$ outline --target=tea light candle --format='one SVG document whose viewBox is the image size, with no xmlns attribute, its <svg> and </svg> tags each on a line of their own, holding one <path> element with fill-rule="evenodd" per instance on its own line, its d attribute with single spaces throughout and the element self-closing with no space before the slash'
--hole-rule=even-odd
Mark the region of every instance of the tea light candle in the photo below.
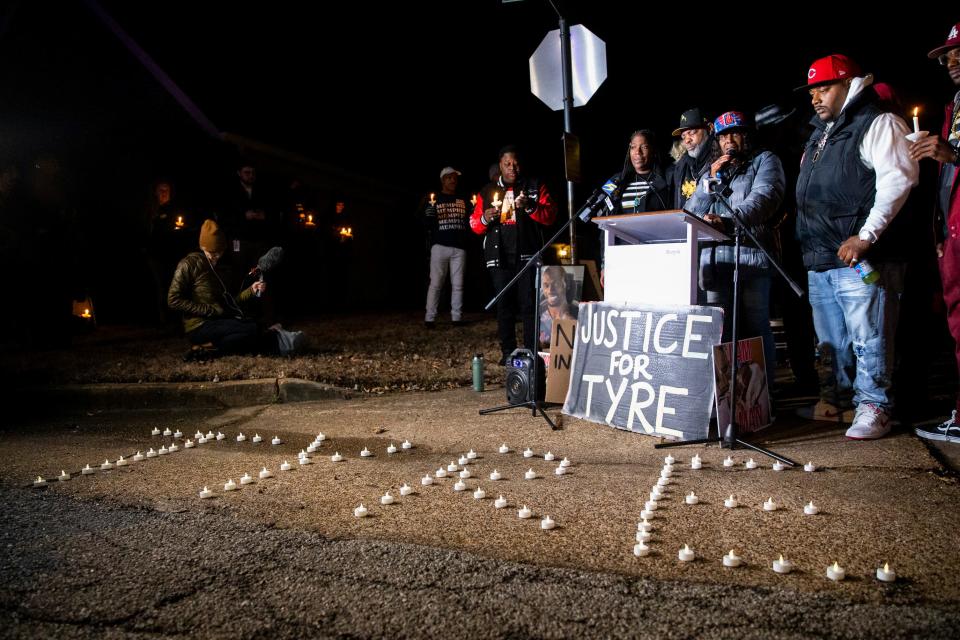
<svg viewBox="0 0 960 640">
<path fill-rule="evenodd" d="M 555 457 L 553 453 L 548 451 L 544 456 L 544 460 L 547 461 L 552 461 L 556 458 Z"/>
<path fill-rule="evenodd" d="M 461 466 L 465 466 L 470 463 L 470 460 L 464 455 L 462 455 L 458 460 L 458 464 Z"/>
<path fill-rule="evenodd" d="M 501 474 L 497 471 L 499 470 L 494 469 L 494 471 L 490 473 L 489 477 L 491 481 L 497 481 L 501 479 Z"/>
<path fill-rule="evenodd" d="M 459 468 L 457 464 L 453 461 L 451 461 L 446 470 L 451 473 L 457 472 Z"/>
<path fill-rule="evenodd" d="M 677 460 L 671 455 L 669 455 L 664 458 L 664 463 L 667 465 L 672 465 Z"/>
<path fill-rule="evenodd" d="M 154 436 L 158 436 L 161 434 L 161 430 L 160 429 L 155 427 L 155 428 L 151 430 L 151 435 Z"/>
<path fill-rule="evenodd" d="M 566 474 L 567 470 L 565 467 L 559 466 L 555 469 L 555 474 L 558 475 L 562 475 Z"/>
<path fill-rule="evenodd" d="M 58 476 L 58 480 L 62 482 L 64 481 L 68 481 L 71 479 L 71 475 L 69 474 L 64 470 L 62 470 L 60 475 Z"/>
<path fill-rule="evenodd" d="M 465 469 L 461 471 L 459 475 L 461 479 L 467 479 L 471 477 L 471 473 L 469 470 Z"/>
<path fill-rule="evenodd" d="M 698 454 L 691 459 L 691 469 L 698 470 L 702 468 L 702 460 Z"/>
<path fill-rule="evenodd" d="M 758 465 L 751 457 L 745 464 L 745 468 L 748 469 L 756 469 Z"/>
<path fill-rule="evenodd" d="M 406 440 L 402 443 L 401 447 L 402 449 L 407 450 L 411 449 L 413 446 L 408 440 Z"/>
<path fill-rule="evenodd" d="M 179 451 L 180 447 L 174 442 L 173 444 L 172 442 L 168 449 L 168 452 L 171 453 Z"/>
<path fill-rule="evenodd" d="M 389 505 L 394 503 L 395 499 L 388 490 L 380 499 L 380 503 L 383 505 Z"/>
<path fill-rule="evenodd" d="M 258 476 L 261 479 L 265 479 L 273 477 L 273 475 L 271 471 L 264 466 L 259 473 Z"/>
<path fill-rule="evenodd" d="M 252 439 L 253 444 L 254 443 L 258 443 L 262 442 L 263 438 L 257 433 Z"/>
<path fill-rule="evenodd" d="M 571 463 L 569 459 L 565 457 L 562 461 L 561 460 L 560 466 L 566 468 L 570 467 L 572 463 Z"/>
<path fill-rule="evenodd" d="M 682 562 L 689 562 L 695 560 L 695 554 L 693 550 L 689 548 L 689 546 L 685 544 L 683 548 L 679 550 L 678 558 Z"/>
<path fill-rule="evenodd" d="M 315 439 L 317 442 L 321 442 L 325 440 L 326 438 L 325 434 L 322 432 L 318 432 L 318 434 Z"/>
<path fill-rule="evenodd" d="M 654 485 L 650 493 L 650 497 L 655 500 L 659 500 L 666 495 L 664 490 L 658 485 Z"/>
<path fill-rule="evenodd" d="M 400 487 L 399 492 L 401 496 L 407 496 L 413 492 L 413 488 L 405 483 Z"/>
<path fill-rule="evenodd" d="M 525 479 L 527 480 L 531 480 L 536 478 L 536 474 L 534 470 L 530 469 L 524 474 Z"/>
<path fill-rule="evenodd" d="M 207 486 L 204 486 L 202 490 L 199 493 L 199 497 L 202 499 L 212 498 L 214 495 L 213 491 L 209 490 Z"/>
<path fill-rule="evenodd" d="M 784 470 L 786 467 L 786 465 L 782 463 L 778 460 L 775 460 L 772 466 L 773 471 L 779 472 Z"/>
<path fill-rule="evenodd" d="M 653 525 L 649 522 L 647 518 L 643 518 L 641 522 L 638 523 L 638 531 L 649 532 L 653 530 Z"/>
<path fill-rule="evenodd" d="M 478 486 L 478 488 L 474 491 L 473 496 L 473 498 L 477 500 L 481 500 L 485 498 L 486 494 L 484 490 Z"/>
<path fill-rule="evenodd" d="M 428 486 L 433 484 L 433 479 L 430 475 L 425 475 L 421 480 L 421 484 L 424 486 Z"/>
<path fill-rule="evenodd" d="M 161 446 L 161 448 L 157 451 L 158 455 L 166 455 L 170 452 L 169 451 L 165 446 Z"/>
<path fill-rule="evenodd" d="M 33 486 L 36 487 L 45 486 L 46 484 L 46 480 L 41 476 L 37 476 L 36 480 L 33 482 Z"/>
<path fill-rule="evenodd" d="M 456 492 L 461 492 L 465 490 L 466 490 L 467 486 L 466 485 L 462 480 L 458 480 L 454 485 L 453 490 Z"/>
<path fill-rule="evenodd" d="M 763 511 L 775 511 L 780 507 L 777 503 L 773 501 L 772 497 L 769 497 L 768 500 L 763 503 Z"/>
<path fill-rule="evenodd" d="M 826 574 L 828 578 L 834 581 L 840 581 L 844 580 L 845 576 L 845 572 L 844 568 L 839 566 L 838 562 L 835 561 L 833 565 L 829 566 L 827 569 Z"/>
<path fill-rule="evenodd" d="M 731 549 L 729 553 L 723 556 L 722 561 L 723 566 L 728 567 L 737 567 L 741 566 L 742 562 L 742 558 L 736 555 L 734 550 Z"/>
<path fill-rule="evenodd" d="M 466 455 L 469 460 L 475 460 L 478 456 L 478 455 L 472 448 Z"/>
<path fill-rule="evenodd" d="M 178 430 L 174 432 L 173 437 L 177 439 L 178 439 L 182 438 L 183 434 L 179 429 Z"/>
<path fill-rule="evenodd" d="M 204 444 L 208 442 L 208 440 L 205 436 L 203 437 L 198 438 L 197 442 L 200 444 Z"/>
<path fill-rule="evenodd" d="M 278 436 L 274 436 L 271 440 L 271 444 L 274 445 L 281 445 L 283 442 Z"/>
<path fill-rule="evenodd" d="M 370 457 L 374 454 L 365 447 L 364 448 L 360 453 L 360 457 Z"/>
<path fill-rule="evenodd" d="M 185 442 L 184 447 L 187 448 L 193 448 L 196 446 L 195 442 L 191 439 L 189 439 Z"/>
<path fill-rule="evenodd" d="M 354 509 L 354 516 L 357 518 L 362 518 L 367 517 L 368 511 L 366 507 L 361 503 L 358 507 Z"/>
<path fill-rule="evenodd" d="M 144 460 L 144 456 L 140 451 L 136 451 L 138 452 L 132 457 L 133 461 L 138 462 Z"/>
<path fill-rule="evenodd" d="M 667 486 L 668 485 L 672 482 L 671 478 L 665 477 L 660 477 L 657 481 L 657 485 L 663 487 Z"/>
<path fill-rule="evenodd" d="M 686 504 L 690 505 L 694 505 L 698 503 L 699 499 L 692 490 L 685 498 Z"/>
<path fill-rule="evenodd" d="M 524 504 L 518 512 L 518 517 L 521 519 L 529 519 L 532 515 L 532 511 Z"/>
<path fill-rule="evenodd" d="M 670 464 L 664 464 L 662 469 L 672 473 L 674 469 L 674 465 Z"/>
<path fill-rule="evenodd" d="M 723 464 L 724 467 L 733 467 L 735 463 L 731 456 L 728 456 L 728 457 L 724 459 Z"/>
<path fill-rule="evenodd" d="M 649 531 L 638 531 L 636 534 L 636 540 L 639 542 L 647 542 L 651 539 L 652 535 Z"/>
<path fill-rule="evenodd" d="M 772 567 L 774 572 L 781 574 L 787 574 L 791 572 L 793 568 L 792 562 L 784 558 L 781 553 L 778 560 L 774 560 Z"/>
<path fill-rule="evenodd" d="M 194 435 L 194 438 L 198 440 L 203 437 L 203 433 L 198 430 Z"/>
<path fill-rule="evenodd" d="M 509 452 L 509 448 L 506 443 L 502 443 L 498 450 L 500 454 L 505 454 Z"/>
<path fill-rule="evenodd" d="M 633 548 L 633 552 L 636 557 L 644 557 L 650 554 L 650 547 L 640 540 Z"/>
<path fill-rule="evenodd" d="M 305 466 L 308 465 L 313 464 L 313 460 L 307 456 L 303 456 L 298 459 L 301 466 Z"/>
<path fill-rule="evenodd" d="M 304 450 L 302 449 L 298 454 L 298 458 L 309 458 L 309 454 Z"/>
<path fill-rule="evenodd" d="M 805 505 L 803 510 L 805 515 L 815 515 L 819 513 L 819 508 L 811 501 L 806 505 Z"/>
<path fill-rule="evenodd" d="M 640 512 L 640 517 L 645 520 L 652 520 L 655 516 L 655 512 L 650 510 L 645 509 Z"/>
<path fill-rule="evenodd" d="M 889 564 L 885 563 L 883 568 L 878 568 L 876 572 L 876 576 L 879 581 L 888 582 L 894 582 L 896 579 L 896 574 L 894 570 L 890 569 Z"/>
<path fill-rule="evenodd" d="M 343 461 L 343 457 L 339 452 L 335 452 L 335 454 L 331 456 L 331 462 L 337 463 Z"/>
<path fill-rule="evenodd" d="M 807 472 L 815 472 L 817 468 L 812 462 L 813 461 L 807 461 L 809 462 L 804 465 L 804 471 Z"/>
<path fill-rule="evenodd" d="M 245 472 L 243 476 L 240 481 L 240 485 L 245 485 L 250 484 L 255 482 L 255 479 L 247 473 Z"/>
<path fill-rule="evenodd" d="M 81 471 L 82 476 L 83 475 L 90 475 L 95 473 L 95 469 L 91 468 L 91 467 L 88 463 Z"/>
<path fill-rule="evenodd" d="M 307 446 L 306 451 L 309 454 L 315 453 L 317 449 L 317 446 L 313 443 Z"/>
<path fill-rule="evenodd" d="M 442 468 L 438 468 L 434 474 L 436 478 L 444 478 L 448 475 L 445 469 L 441 467 Z"/>
<path fill-rule="evenodd" d="M 172 431 L 168 428 L 165 428 L 163 432 L 163 435 L 168 437 L 172 435 Z"/>
<path fill-rule="evenodd" d="M 157 456 L 158 455 L 156 451 L 152 448 L 150 448 L 147 453 L 146 456 L 148 458 L 152 458 Z"/>
<path fill-rule="evenodd" d="M 215 439 L 215 435 L 211 430 L 207 432 L 206 436 L 205 436 L 208 441 L 211 440 Z"/>
<path fill-rule="evenodd" d="M 651 511 L 655 511 L 657 509 L 658 505 L 657 501 L 653 500 L 648 500 L 645 504 L 645 510 Z"/>
<path fill-rule="evenodd" d="M 551 530 L 555 528 L 556 524 L 554 520 L 547 514 L 541 521 L 540 526 L 542 530 Z"/>
<path fill-rule="evenodd" d="M 289 471 L 292 469 L 292 465 L 287 461 L 285 460 L 280 466 L 280 470 L 283 471 Z"/>
<path fill-rule="evenodd" d="M 387 452 L 388 454 L 392 454 L 396 453 L 398 449 L 397 448 L 392 442 L 387 448 Z"/>
<path fill-rule="evenodd" d="M 117 467 L 126 466 L 128 465 L 128 461 L 122 456 L 120 456 L 116 462 L 115 464 Z"/>
<path fill-rule="evenodd" d="M 524 458 L 529 458 L 533 457 L 534 453 L 529 447 L 528 448 L 524 450 L 523 455 Z"/>
<path fill-rule="evenodd" d="M 219 441 L 223 440 L 226 438 L 225 434 L 222 433 L 218 431 L 218 432 L 216 435 L 216 440 Z"/>
<path fill-rule="evenodd" d="M 224 491 L 232 491 L 237 490 L 238 487 L 236 483 L 231 479 L 229 479 L 224 485 Z"/>
<path fill-rule="evenodd" d="M 496 509 L 501 509 L 507 507 L 507 500 L 501 495 L 494 501 L 494 505 Z"/>
<path fill-rule="evenodd" d="M 670 478 L 672 475 L 672 469 L 665 468 L 661 470 L 660 475 L 661 478 Z"/>
<path fill-rule="evenodd" d="M 732 493 L 728 498 L 724 500 L 724 506 L 731 509 L 738 507 L 738 502 L 735 497 Z"/>
</svg>

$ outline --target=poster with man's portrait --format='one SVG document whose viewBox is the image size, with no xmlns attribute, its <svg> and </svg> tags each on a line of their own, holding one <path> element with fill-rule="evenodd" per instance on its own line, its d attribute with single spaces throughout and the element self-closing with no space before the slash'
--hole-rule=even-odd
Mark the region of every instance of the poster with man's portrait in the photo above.
<svg viewBox="0 0 960 640">
<path fill-rule="evenodd" d="M 762 338 L 756 337 L 738 341 L 738 366 L 736 392 L 736 406 L 738 430 L 742 433 L 747 433 L 759 430 L 771 425 L 771 417 L 769 393 Z M 730 389 L 732 365 L 731 343 L 724 343 L 714 347 L 713 359 L 715 375 L 718 424 L 722 433 L 730 420 Z"/>
<path fill-rule="evenodd" d="M 568 266 L 553 265 L 541 267 L 540 274 L 541 295 L 539 302 L 540 323 L 539 334 L 539 351 L 549 351 L 551 332 L 554 320 L 561 319 L 576 320 L 582 293 L 585 270 L 583 266 Z"/>
</svg>

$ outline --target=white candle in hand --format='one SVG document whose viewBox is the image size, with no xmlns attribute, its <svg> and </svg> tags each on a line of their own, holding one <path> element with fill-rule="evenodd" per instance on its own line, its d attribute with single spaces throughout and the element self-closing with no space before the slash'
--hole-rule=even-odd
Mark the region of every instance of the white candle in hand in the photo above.
<svg viewBox="0 0 960 640">
<path fill-rule="evenodd" d="M 918 111 L 918 107 L 915 107 L 913 111 L 913 119 L 912 117 L 914 133 L 919 133 L 919 124 Z"/>
</svg>

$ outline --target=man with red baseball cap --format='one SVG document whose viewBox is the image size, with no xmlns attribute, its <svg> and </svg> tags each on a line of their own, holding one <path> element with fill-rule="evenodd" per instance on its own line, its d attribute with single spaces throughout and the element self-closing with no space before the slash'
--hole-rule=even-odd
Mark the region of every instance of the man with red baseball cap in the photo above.
<svg viewBox="0 0 960 640">
<path fill-rule="evenodd" d="M 886 233 L 918 180 L 918 164 L 909 155 L 906 136 L 909 130 L 903 119 L 876 106 L 871 74 L 862 74 L 858 64 L 844 55 L 834 54 L 814 61 L 807 72 L 807 84 L 797 89 L 808 91 L 816 114 L 812 121 L 815 129 L 805 147 L 796 188 L 798 238 L 808 274 L 809 298 L 821 350 L 832 352 L 830 391 L 816 406 L 814 416 L 839 419 L 846 407 L 857 407 L 847 436 L 852 439 L 876 439 L 889 433 L 892 402 L 890 391 L 893 366 L 894 340 L 905 268 L 904 234 Z"/>
<path fill-rule="evenodd" d="M 957 153 L 960 142 L 960 89 L 946 107 L 946 115 L 940 136 L 928 136 L 910 145 L 910 155 L 916 160 L 930 158 L 940 163 L 939 186 L 935 208 L 936 222 L 937 252 L 947 312 L 947 323 L 955 343 L 957 363 L 960 369 L 960 240 L 956 237 L 960 229 L 960 158 Z M 960 22 L 950 28 L 945 44 L 929 52 L 928 57 L 937 59 L 946 69 L 955 86 L 960 88 Z M 960 426 L 956 422 L 960 404 L 959 395 L 956 406 L 949 418 L 940 424 L 915 428 L 916 434 L 923 438 L 942 441 L 960 442 Z"/>
</svg>

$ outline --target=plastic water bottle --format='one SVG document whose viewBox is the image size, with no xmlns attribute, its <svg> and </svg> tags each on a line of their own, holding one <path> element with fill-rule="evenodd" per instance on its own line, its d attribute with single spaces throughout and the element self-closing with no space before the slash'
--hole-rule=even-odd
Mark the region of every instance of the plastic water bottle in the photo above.
<svg viewBox="0 0 960 640">
<path fill-rule="evenodd" d="M 865 284 L 874 284 L 879 280 L 880 276 L 879 272 L 872 268 L 869 262 L 865 260 L 857 261 L 853 266 Z"/>
<path fill-rule="evenodd" d="M 484 360 L 483 355 L 478 353 L 474 357 L 472 361 L 472 367 L 473 389 L 478 392 L 484 392 Z"/>
</svg>

